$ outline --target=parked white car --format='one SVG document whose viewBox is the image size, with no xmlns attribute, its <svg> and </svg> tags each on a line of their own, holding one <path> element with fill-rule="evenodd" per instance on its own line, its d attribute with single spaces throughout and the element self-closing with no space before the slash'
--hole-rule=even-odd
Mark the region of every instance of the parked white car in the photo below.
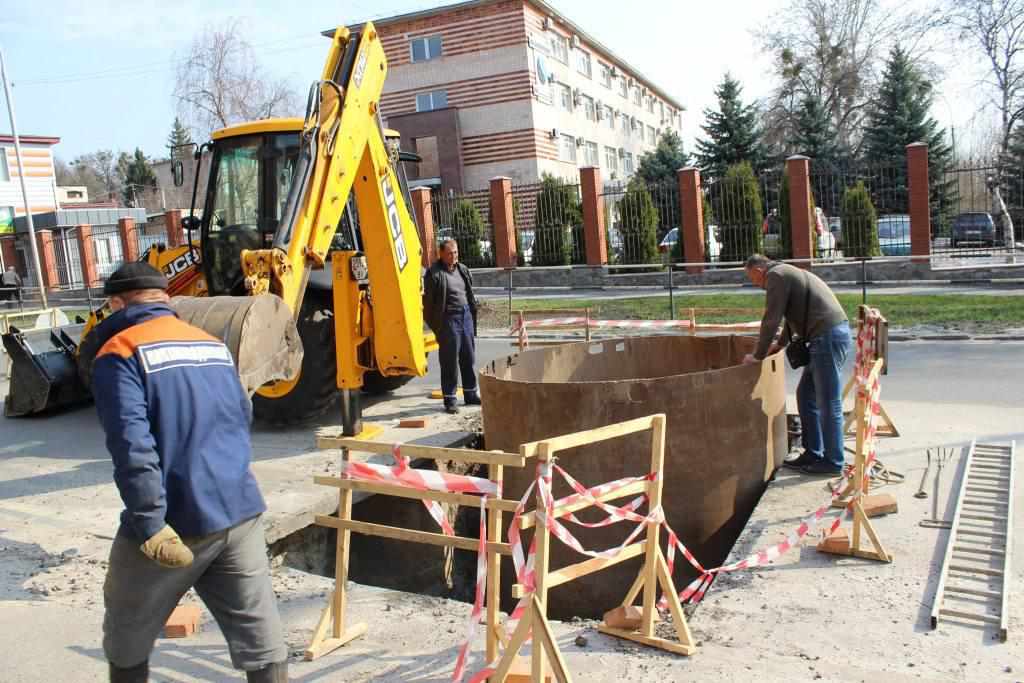
<svg viewBox="0 0 1024 683">
<path fill-rule="evenodd" d="M 711 262 L 718 262 L 720 255 L 721 245 L 717 237 L 717 226 L 712 225 L 707 228 L 706 254 L 705 252 L 706 261 Z M 679 228 L 672 228 L 665 236 L 659 245 L 659 252 L 670 255 L 679 238 Z"/>
</svg>

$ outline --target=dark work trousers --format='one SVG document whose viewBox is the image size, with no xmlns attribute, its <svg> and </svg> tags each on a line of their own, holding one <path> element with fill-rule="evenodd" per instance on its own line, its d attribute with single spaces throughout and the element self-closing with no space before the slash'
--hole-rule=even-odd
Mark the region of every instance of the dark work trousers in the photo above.
<svg viewBox="0 0 1024 683">
<path fill-rule="evenodd" d="M 475 370 L 475 354 L 474 321 L 468 305 L 458 312 L 446 312 L 441 333 L 438 338 L 442 390 L 445 406 L 456 404 L 459 375 L 461 370 L 463 391 L 465 396 L 475 395 L 477 391 L 477 380 Z"/>
</svg>

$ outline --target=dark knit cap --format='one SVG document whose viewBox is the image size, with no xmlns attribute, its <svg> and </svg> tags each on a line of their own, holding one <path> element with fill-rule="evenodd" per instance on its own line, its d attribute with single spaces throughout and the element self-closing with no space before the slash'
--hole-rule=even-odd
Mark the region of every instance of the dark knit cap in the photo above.
<svg viewBox="0 0 1024 683">
<path fill-rule="evenodd" d="M 153 289 L 166 290 L 169 285 L 164 274 L 146 262 L 136 261 L 126 263 L 118 268 L 106 281 L 104 285 L 104 295 L 109 296 L 133 290 L 146 289 Z"/>
</svg>

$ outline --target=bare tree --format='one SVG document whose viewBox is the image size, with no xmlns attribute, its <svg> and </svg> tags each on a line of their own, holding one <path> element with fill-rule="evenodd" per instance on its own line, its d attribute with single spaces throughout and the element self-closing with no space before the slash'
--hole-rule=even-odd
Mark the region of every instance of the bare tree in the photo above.
<svg viewBox="0 0 1024 683">
<path fill-rule="evenodd" d="M 949 15 L 951 23 L 960 37 L 969 39 L 984 56 L 989 76 L 985 82 L 996 90 L 991 100 L 999 111 L 1001 124 L 1000 156 L 1006 155 L 1010 142 L 1010 136 L 1016 122 L 1024 120 L 1024 0 L 949 0 Z"/>
<path fill-rule="evenodd" d="M 924 39 L 933 23 L 923 14 L 897 13 L 880 6 L 879 0 L 790 0 L 789 4 L 770 19 L 770 27 L 760 31 L 761 48 L 775 57 L 773 69 L 779 84 L 766 104 L 766 134 L 769 142 L 787 154 L 787 141 L 792 140 L 796 115 L 802 103 L 809 98 L 818 101 L 829 115 L 841 148 L 854 154 L 859 148 L 862 127 L 872 95 L 878 83 L 880 66 L 891 45 L 900 40 L 910 55 L 918 56 L 923 51 Z"/>
<path fill-rule="evenodd" d="M 183 116 L 196 131 L 198 139 L 206 139 L 212 130 L 244 121 L 293 114 L 297 111 L 295 93 L 283 79 L 272 80 L 258 64 L 251 46 L 243 36 L 240 19 L 232 19 L 224 26 L 208 25 L 193 41 L 187 55 L 181 61 L 177 70 L 174 94 Z"/>
</svg>

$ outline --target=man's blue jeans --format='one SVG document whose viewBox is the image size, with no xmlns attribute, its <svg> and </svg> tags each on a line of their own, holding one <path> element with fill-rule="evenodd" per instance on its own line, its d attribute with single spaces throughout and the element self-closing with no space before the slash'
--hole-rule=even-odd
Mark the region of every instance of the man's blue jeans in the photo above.
<svg viewBox="0 0 1024 683">
<path fill-rule="evenodd" d="M 817 459 L 824 458 L 825 462 L 837 468 L 844 464 L 842 395 L 842 369 L 851 346 L 851 337 L 848 323 L 844 322 L 819 335 L 810 339 L 810 362 L 804 369 L 796 391 L 802 431 L 802 441 L 805 452 Z"/>
</svg>

